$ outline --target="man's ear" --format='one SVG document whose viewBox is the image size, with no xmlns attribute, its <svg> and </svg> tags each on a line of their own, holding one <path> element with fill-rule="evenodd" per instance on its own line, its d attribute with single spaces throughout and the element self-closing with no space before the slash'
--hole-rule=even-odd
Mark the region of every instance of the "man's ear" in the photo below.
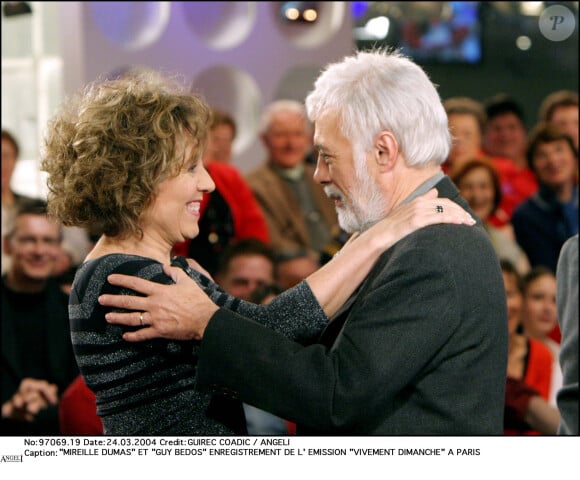
<svg viewBox="0 0 580 480">
<path fill-rule="evenodd" d="M 376 138 L 374 147 L 375 157 L 375 161 L 381 170 L 389 170 L 393 168 L 399 155 L 398 144 L 393 134 L 388 131 L 382 131 Z"/>
</svg>

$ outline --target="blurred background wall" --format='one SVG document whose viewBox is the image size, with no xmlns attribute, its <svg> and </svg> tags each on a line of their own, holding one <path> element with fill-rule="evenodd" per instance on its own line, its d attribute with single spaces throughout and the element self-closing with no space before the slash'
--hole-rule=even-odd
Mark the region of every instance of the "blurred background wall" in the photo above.
<svg viewBox="0 0 580 480">
<path fill-rule="evenodd" d="M 320 69 L 357 49 L 378 46 L 397 46 L 423 66 L 438 87 L 442 99 L 463 94 L 481 101 L 499 92 L 511 94 L 524 106 L 528 126 L 534 125 L 539 105 L 545 95 L 559 89 L 578 90 L 578 2 L 2 2 L 2 126 L 16 135 L 21 144 L 21 158 L 13 179 L 13 190 L 38 197 L 46 195 L 43 174 L 38 171 L 39 152 L 44 126 L 64 97 L 82 87 L 86 82 L 117 75 L 133 67 L 150 67 L 181 76 L 184 82 L 214 105 L 232 113 L 240 131 L 234 145 L 236 165 L 245 173 L 264 161 L 264 151 L 257 136 L 260 111 L 269 102 L 282 97 L 303 101 Z M 569 35 L 565 39 L 553 38 L 542 26 L 542 14 L 555 5 L 564 8 Z"/>
</svg>

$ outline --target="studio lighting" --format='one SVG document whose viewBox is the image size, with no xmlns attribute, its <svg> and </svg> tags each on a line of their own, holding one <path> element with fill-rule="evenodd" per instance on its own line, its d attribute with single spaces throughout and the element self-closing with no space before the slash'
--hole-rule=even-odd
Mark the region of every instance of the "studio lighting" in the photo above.
<svg viewBox="0 0 580 480">
<path fill-rule="evenodd" d="M 284 21 L 289 22 L 314 23 L 318 20 L 318 13 L 317 2 L 283 2 L 280 11 L 281 16 Z"/>
</svg>

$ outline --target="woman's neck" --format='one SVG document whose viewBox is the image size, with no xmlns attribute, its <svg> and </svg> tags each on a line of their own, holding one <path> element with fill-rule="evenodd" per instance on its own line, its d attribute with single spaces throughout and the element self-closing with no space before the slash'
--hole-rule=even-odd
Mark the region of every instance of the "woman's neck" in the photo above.
<svg viewBox="0 0 580 480">
<path fill-rule="evenodd" d="M 108 254 L 119 253 L 141 256 L 154 259 L 164 264 L 169 264 L 171 260 L 171 247 L 160 242 L 156 242 L 151 239 L 146 237 L 140 238 L 133 236 L 125 238 L 120 238 L 116 236 L 110 236 L 102 235 L 95 245 L 95 246 L 87 256 L 86 260 L 98 258 Z"/>
</svg>

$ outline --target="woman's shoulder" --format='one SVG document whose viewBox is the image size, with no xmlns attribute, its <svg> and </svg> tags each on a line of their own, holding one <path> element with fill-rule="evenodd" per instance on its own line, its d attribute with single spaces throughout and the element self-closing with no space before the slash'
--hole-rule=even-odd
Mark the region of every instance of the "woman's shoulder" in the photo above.
<svg viewBox="0 0 580 480">
<path fill-rule="evenodd" d="M 136 276 L 150 280 L 158 279 L 162 273 L 162 264 L 154 259 L 137 255 L 114 253 L 94 258 L 89 259 L 82 263 L 77 270 L 73 283 L 73 290 L 81 299 L 84 295 L 84 292 L 88 289 L 92 291 L 100 291 L 107 282 L 107 277 L 111 274 L 115 273 Z"/>
</svg>

